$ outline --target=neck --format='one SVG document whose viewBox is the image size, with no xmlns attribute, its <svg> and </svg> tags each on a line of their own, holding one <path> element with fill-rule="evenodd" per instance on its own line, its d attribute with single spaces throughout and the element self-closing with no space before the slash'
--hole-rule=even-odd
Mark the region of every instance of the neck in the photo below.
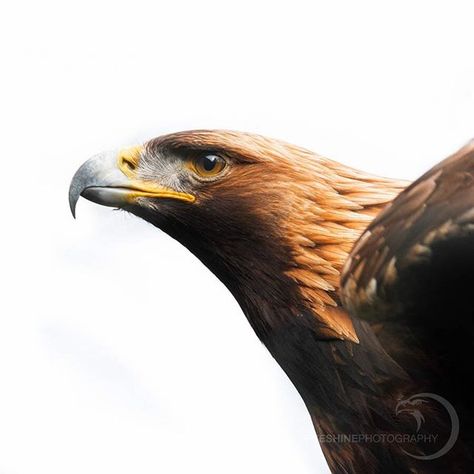
<svg viewBox="0 0 474 474">
<path fill-rule="evenodd" d="M 393 442 L 401 436 L 415 434 L 412 416 L 397 416 L 397 407 L 400 401 L 428 390 L 422 383 L 414 382 L 386 352 L 368 324 L 349 321 L 353 331 L 343 323 L 335 322 L 335 317 L 344 312 L 340 305 L 338 291 L 340 271 L 354 243 L 375 215 L 405 187 L 407 183 L 375 178 L 319 157 L 308 180 L 298 179 L 298 188 L 292 196 L 291 217 L 281 226 L 287 248 L 291 248 L 291 265 L 280 273 L 271 272 L 271 279 L 258 286 L 259 293 L 253 292 L 254 284 L 243 288 L 237 283 L 234 287 L 234 293 L 255 330 L 300 393 L 309 411 L 324 453 L 333 473 L 366 472 L 436 472 L 459 472 L 445 458 L 427 465 L 405 453 L 412 452 L 422 454 L 426 447 L 410 441 Z M 438 433 L 447 431 L 439 427 L 445 422 L 432 415 Z M 259 281 L 250 268 L 247 273 L 249 281 Z M 303 302 L 303 308 L 294 306 L 294 301 Z M 274 297 L 283 294 L 283 299 Z M 315 172 L 316 165 L 322 167 Z"/>
<path fill-rule="evenodd" d="M 193 251 L 197 255 L 204 255 L 202 259 L 228 287 L 239 302 L 261 340 L 271 330 L 299 318 L 321 338 L 357 340 L 350 320 L 341 308 L 338 292 L 340 272 L 354 243 L 372 220 L 408 183 L 369 175 L 297 148 L 289 155 L 291 166 L 298 162 L 298 169 L 279 166 L 274 172 L 275 190 L 265 188 L 261 197 L 258 190 L 252 195 L 252 202 L 264 202 L 265 206 L 258 208 L 258 226 L 253 227 L 251 235 L 243 235 L 242 239 L 221 243 L 219 247 L 222 251 L 218 259 L 205 255 L 206 249 L 211 247 L 206 241 L 205 248 Z M 247 223 L 241 226 L 242 232 L 251 227 L 249 221 L 252 211 L 245 213 Z M 284 194 L 278 187 L 284 182 Z M 277 176 L 281 172 L 285 172 L 285 178 Z M 274 311 L 276 307 L 290 310 Z M 259 312 L 253 311 L 254 306 L 260 308 Z"/>
<path fill-rule="evenodd" d="M 436 412 L 423 407 L 424 425 L 429 424 L 427 433 L 435 433 L 436 439 L 424 441 L 414 441 L 414 436 L 418 434 L 413 414 L 416 408 L 398 410 L 402 403 L 413 395 L 429 392 L 429 387 L 418 381 L 411 380 L 404 371 L 384 350 L 370 327 L 364 323 L 356 323 L 360 343 L 337 340 L 321 340 L 304 326 L 296 322 L 280 330 L 276 330 L 263 341 L 300 393 L 310 414 L 321 446 L 332 473 L 351 473 L 368 472 L 399 473 L 412 472 L 421 474 L 450 472 L 457 473 L 466 472 L 466 466 L 459 459 L 468 459 L 461 447 L 453 448 L 451 453 L 433 461 L 418 460 L 406 453 L 421 455 L 434 452 L 433 442 L 443 446 L 451 433 L 451 424 Z"/>
</svg>

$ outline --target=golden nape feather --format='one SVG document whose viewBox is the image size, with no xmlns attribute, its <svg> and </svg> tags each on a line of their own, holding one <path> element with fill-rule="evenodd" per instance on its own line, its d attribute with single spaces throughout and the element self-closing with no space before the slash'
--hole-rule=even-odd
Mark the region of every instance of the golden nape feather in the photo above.
<svg viewBox="0 0 474 474">
<path fill-rule="evenodd" d="M 467 146 L 413 183 L 371 176 L 292 145 L 248 133 L 204 129 L 166 135 L 131 149 L 97 155 L 79 168 L 70 186 L 70 203 L 73 214 L 79 195 L 103 205 L 118 207 L 151 223 L 187 247 L 226 285 L 238 302 L 253 329 L 295 385 L 307 407 L 332 473 L 474 473 L 474 407 L 464 382 L 474 375 L 471 361 L 474 337 L 473 304 L 470 295 L 474 280 L 474 145 Z"/>
</svg>

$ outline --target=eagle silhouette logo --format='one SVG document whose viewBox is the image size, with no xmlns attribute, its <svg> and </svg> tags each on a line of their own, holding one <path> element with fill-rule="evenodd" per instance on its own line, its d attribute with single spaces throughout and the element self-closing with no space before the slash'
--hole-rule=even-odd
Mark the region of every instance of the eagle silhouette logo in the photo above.
<svg viewBox="0 0 474 474">
<path fill-rule="evenodd" d="M 402 400 L 397 404 L 395 412 L 397 416 L 403 413 L 407 413 L 411 415 L 415 418 L 416 422 L 416 432 L 418 433 L 420 430 L 422 425 L 425 421 L 425 417 L 420 410 L 425 403 L 426 405 L 430 401 L 424 398 L 419 398 L 419 395 L 415 395 L 407 399 Z"/>
<path fill-rule="evenodd" d="M 459 433 L 459 419 L 455 409 L 449 401 L 439 395 L 431 393 L 420 393 L 399 401 L 394 409 L 397 416 L 403 413 L 411 415 L 416 420 L 416 433 L 418 434 L 423 424 L 426 420 L 422 412 L 422 407 L 432 403 L 439 403 L 445 410 L 449 417 L 451 425 L 451 432 L 449 437 L 445 444 L 439 450 L 432 454 L 424 455 L 416 455 L 402 449 L 407 455 L 420 460 L 431 460 L 436 459 L 446 454 L 454 445 L 457 440 Z"/>
</svg>

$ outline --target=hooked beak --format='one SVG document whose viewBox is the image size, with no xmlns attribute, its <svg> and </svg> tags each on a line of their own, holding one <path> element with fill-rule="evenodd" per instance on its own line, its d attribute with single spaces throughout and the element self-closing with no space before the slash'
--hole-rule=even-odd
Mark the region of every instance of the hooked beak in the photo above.
<svg viewBox="0 0 474 474">
<path fill-rule="evenodd" d="M 75 210 L 77 202 L 80 196 L 99 204 L 112 207 L 120 207 L 135 202 L 137 198 L 143 197 L 154 198 L 168 198 L 188 202 L 194 202 L 195 197 L 189 194 L 175 191 L 152 182 L 140 180 L 136 176 L 136 170 L 144 147 L 139 146 L 126 149 L 119 152 L 111 151 L 99 154 L 86 161 L 76 172 L 71 182 L 69 192 L 69 203 L 73 217 L 75 217 Z"/>
</svg>

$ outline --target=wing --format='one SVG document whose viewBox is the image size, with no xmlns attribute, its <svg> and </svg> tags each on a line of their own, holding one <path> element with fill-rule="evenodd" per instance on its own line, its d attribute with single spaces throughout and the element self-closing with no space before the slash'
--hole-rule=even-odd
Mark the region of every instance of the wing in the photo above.
<svg viewBox="0 0 474 474">
<path fill-rule="evenodd" d="M 341 300 L 353 317 L 368 322 L 386 351 L 420 386 L 449 400 L 457 410 L 465 438 L 472 446 L 474 427 L 474 414 L 472 396 L 466 388 L 466 380 L 473 380 L 474 329 L 474 140 L 456 153 L 430 170 L 406 189 L 376 217 L 355 245 L 345 265 L 341 278 Z"/>
</svg>

